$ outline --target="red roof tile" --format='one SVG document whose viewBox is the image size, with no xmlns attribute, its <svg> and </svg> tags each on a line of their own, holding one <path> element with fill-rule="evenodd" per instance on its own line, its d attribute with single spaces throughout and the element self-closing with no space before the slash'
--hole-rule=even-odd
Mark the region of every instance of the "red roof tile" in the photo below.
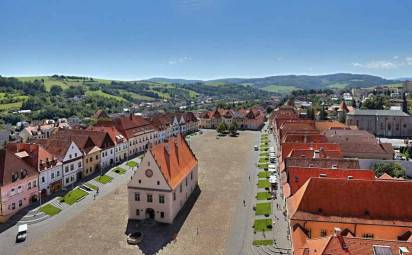
<svg viewBox="0 0 412 255">
<path fill-rule="evenodd" d="M 30 177 L 37 176 L 38 174 L 37 170 L 29 164 L 15 155 L 14 152 L 10 151 L 6 149 L 0 149 L 0 186 L 4 186 L 10 184 L 14 181 L 25 178 Z"/>
</svg>

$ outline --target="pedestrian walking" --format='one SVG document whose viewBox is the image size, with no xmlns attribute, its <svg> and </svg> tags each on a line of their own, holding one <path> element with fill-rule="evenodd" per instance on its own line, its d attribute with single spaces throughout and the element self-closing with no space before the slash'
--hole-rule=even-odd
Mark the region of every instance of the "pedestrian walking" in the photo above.
<svg viewBox="0 0 412 255">
<path fill-rule="evenodd" d="M 94 201 L 96 197 L 96 194 L 94 194 Z"/>
<path fill-rule="evenodd" d="M 245 200 L 243 200 L 244 208 L 245 206 Z"/>
<path fill-rule="evenodd" d="M 197 227 L 196 231 L 197 229 L 197 235 L 199 235 L 199 228 Z"/>
</svg>

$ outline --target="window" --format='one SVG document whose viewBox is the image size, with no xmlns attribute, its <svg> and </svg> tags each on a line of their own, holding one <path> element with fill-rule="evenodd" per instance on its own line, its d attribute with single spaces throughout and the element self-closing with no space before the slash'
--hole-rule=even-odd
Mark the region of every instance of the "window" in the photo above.
<svg viewBox="0 0 412 255">
<path fill-rule="evenodd" d="M 22 200 L 19 200 L 19 206 L 20 208 L 23 204 Z"/>
<path fill-rule="evenodd" d="M 46 182 L 45 181 L 45 177 L 43 175 L 42 177 L 42 183 Z"/>
<path fill-rule="evenodd" d="M 74 164 L 71 164 L 70 166 L 70 170 L 74 170 Z"/>
<path fill-rule="evenodd" d="M 69 170 L 69 167 L 67 166 L 65 166 L 65 172 L 66 174 Z"/>
<path fill-rule="evenodd" d="M 164 218 L 164 212 L 160 212 L 160 217 L 163 218 Z"/>
<path fill-rule="evenodd" d="M 152 194 L 147 194 L 147 201 L 148 203 L 152 203 L 153 201 L 153 199 Z"/>
<path fill-rule="evenodd" d="M 20 186 L 18 186 L 18 188 L 17 192 L 20 193 L 22 192 L 22 187 Z"/>
<path fill-rule="evenodd" d="M 96 155 L 96 159 L 97 161 L 99 156 L 97 155 Z"/>
<path fill-rule="evenodd" d="M 363 236 L 363 238 L 369 239 L 373 239 L 374 238 L 374 234 L 370 233 L 365 233 L 361 236 Z"/>
<path fill-rule="evenodd" d="M 140 193 L 136 192 L 135 193 L 135 201 L 140 201 Z"/>
<path fill-rule="evenodd" d="M 175 202 L 176 198 L 176 192 L 173 192 L 173 199 Z"/>
<path fill-rule="evenodd" d="M 185 185 L 187 188 L 188 184 L 188 179 L 186 177 L 185 181 Z"/>
<path fill-rule="evenodd" d="M 13 187 L 10 192 L 10 195 L 14 195 L 15 193 L 15 189 Z"/>
<path fill-rule="evenodd" d="M 321 237 L 325 237 L 327 235 L 327 231 L 325 229 L 321 229 L 320 234 Z"/>
<path fill-rule="evenodd" d="M 28 185 L 28 190 L 32 189 L 31 188 L 31 182 L 29 182 Z"/>
<path fill-rule="evenodd" d="M 160 181 L 157 181 L 157 185 L 160 185 Z"/>
<path fill-rule="evenodd" d="M 71 181 L 74 181 L 74 177 L 72 175 L 70 178 Z"/>
<path fill-rule="evenodd" d="M 191 175 L 191 180 L 193 180 L 193 172 L 191 172 L 190 177 Z"/>
<path fill-rule="evenodd" d="M 77 153 L 75 153 L 75 157 L 77 157 Z"/>
<path fill-rule="evenodd" d="M 165 203 L 165 199 L 164 195 L 159 195 L 159 204 L 164 204 Z"/>
<path fill-rule="evenodd" d="M 69 183 L 69 178 L 66 178 L 66 183 Z"/>
<path fill-rule="evenodd" d="M 141 179 L 139 179 L 138 183 L 139 181 L 139 185 L 141 183 Z"/>
<path fill-rule="evenodd" d="M 138 209 L 136 209 L 136 216 L 139 216 L 140 214 L 140 210 Z"/>
<path fill-rule="evenodd" d="M 53 171 L 51 174 L 51 175 L 52 180 L 55 176 Z"/>
<path fill-rule="evenodd" d="M 82 164 L 81 162 L 78 162 L 78 166 L 79 168 L 83 165 Z"/>
<path fill-rule="evenodd" d="M 12 209 L 13 210 L 16 208 L 15 203 L 12 203 L 12 207 L 11 205 Z"/>
<path fill-rule="evenodd" d="M 182 191 L 182 184 L 180 184 L 180 189 L 179 187 L 181 193 Z"/>
<path fill-rule="evenodd" d="M 72 154 L 69 154 L 69 158 L 71 159 L 72 158 Z"/>
<path fill-rule="evenodd" d="M 60 176 L 60 172 L 58 170 L 57 172 L 57 176 Z"/>
</svg>

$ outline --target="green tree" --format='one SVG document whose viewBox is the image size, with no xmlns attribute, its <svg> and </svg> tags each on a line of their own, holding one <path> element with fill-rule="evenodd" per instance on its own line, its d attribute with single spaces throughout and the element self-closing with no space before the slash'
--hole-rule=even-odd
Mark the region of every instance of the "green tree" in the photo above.
<svg viewBox="0 0 412 255">
<path fill-rule="evenodd" d="M 60 94 L 64 91 L 63 90 L 59 85 L 55 85 L 51 86 L 50 90 L 50 94 L 53 96 L 62 95 Z"/>
<path fill-rule="evenodd" d="M 308 107 L 306 110 L 307 118 L 311 119 L 312 121 L 315 117 L 315 112 L 313 108 L 312 107 Z"/>
<path fill-rule="evenodd" d="M 222 123 L 221 121 L 217 128 L 217 132 L 222 135 L 223 134 L 227 131 L 228 128 L 226 123 L 222 121 Z"/>
<path fill-rule="evenodd" d="M 379 162 L 374 165 L 375 174 L 379 177 L 385 173 L 393 177 L 406 177 L 405 169 L 402 168 L 399 164 L 391 162 Z"/>
<path fill-rule="evenodd" d="M 235 136 L 237 133 L 238 129 L 238 125 L 234 120 L 230 125 L 228 129 L 232 136 Z"/>
</svg>

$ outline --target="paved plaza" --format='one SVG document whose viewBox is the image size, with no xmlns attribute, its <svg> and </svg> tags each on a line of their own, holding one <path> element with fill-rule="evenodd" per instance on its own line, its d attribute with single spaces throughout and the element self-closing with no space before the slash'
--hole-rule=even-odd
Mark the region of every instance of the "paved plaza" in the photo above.
<svg viewBox="0 0 412 255">
<path fill-rule="evenodd" d="M 153 234 L 148 233 L 140 247 L 127 245 L 125 232 L 130 224 L 127 218 L 127 196 L 126 183 L 107 194 L 100 197 L 81 211 L 69 216 L 66 221 L 49 230 L 31 242 L 30 246 L 20 250 L 19 254 L 31 255 L 36 254 L 141 254 L 143 249 L 147 255 L 157 252 L 162 255 L 167 254 L 227 254 L 233 235 L 239 234 L 235 231 L 238 223 L 234 215 L 248 217 L 250 211 L 242 205 L 244 181 L 248 179 L 249 172 L 254 163 L 253 145 L 258 141 L 258 132 L 240 132 L 240 137 L 221 137 L 217 140 L 215 131 L 205 131 L 203 135 L 191 136 L 190 144 L 199 161 L 199 184 L 200 190 L 198 196 L 194 198 L 193 208 L 188 208 L 186 215 L 179 215 L 184 221 L 177 226 L 171 226 L 167 225 L 155 226 L 153 231 L 165 231 L 166 235 L 173 230 L 177 230 L 177 237 L 175 241 L 152 238 Z M 252 230 L 249 225 L 248 231 Z"/>
</svg>

